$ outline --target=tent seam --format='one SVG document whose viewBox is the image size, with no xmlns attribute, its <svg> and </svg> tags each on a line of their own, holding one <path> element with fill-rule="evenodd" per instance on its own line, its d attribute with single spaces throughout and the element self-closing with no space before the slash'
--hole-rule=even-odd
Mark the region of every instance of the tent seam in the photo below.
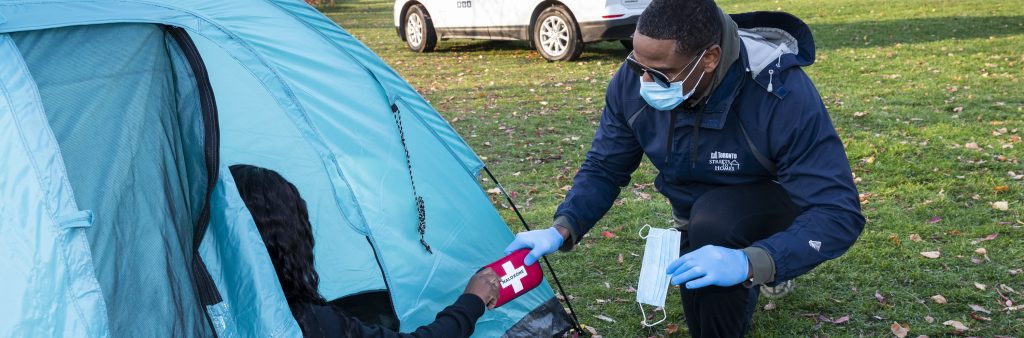
<svg viewBox="0 0 1024 338">
<path fill-rule="evenodd" d="M 41 191 L 45 192 L 44 204 L 48 212 L 48 217 L 61 243 L 68 236 L 67 232 L 60 228 L 55 216 L 59 209 L 52 204 L 53 192 L 44 185 L 40 180 L 43 175 L 25 137 L 25 133 L 18 115 L 12 104 L 11 112 L 13 124 L 18 131 L 22 148 L 25 152 L 36 176 L 36 181 Z M 65 291 L 74 296 L 71 301 L 76 312 L 88 332 L 94 332 L 78 301 L 79 299 L 71 285 L 74 283 L 69 283 Z M 68 247 L 61 244 L 60 255 L 65 267 L 69 264 Z M 34 97 L 33 105 L 41 104 L 41 99 L 38 92 L 33 86 L 28 86 Z M 13 101 L 6 85 L 0 86 L 0 90 L 10 105 Z M 20 51 L 8 34 L 4 34 L 5 43 L 11 46 L 13 51 Z M 20 53 L 15 53 L 16 61 L 21 68 L 27 70 L 27 66 Z M 64 164 L 58 148 L 56 155 L 59 162 L 60 170 L 64 171 Z M 50 128 L 42 128 L 52 140 L 57 141 Z M 71 190 L 72 198 L 70 207 L 79 210 L 73 198 L 73 190 Z M 61 179 L 66 188 L 71 189 L 65 175 Z M 98 286 L 94 275 L 90 282 Z M 71 279 L 70 272 L 66 278 Z M 36 107 L 38 111 L 43 107 Z M 89 258 L 91 263 L 91 252 Z"/>
<path fill-rule="evenodd" d="M 347 50 L 338 45 L 333 39 L 327 36 L 319 29 L 314 27 L 304 20 L 295 16 L 293 12 L 283 7 L 275 1 L 267 1 L 274 5 L 294 19 L 313 31 L 330 45 L 343 53 L 347 56 L 375 79 L 381 89 L 383 89 L 387 97 L 401 97 L 391 93 L 383 83 L 379 79 L 376 74 L 372 71 L 364 64 L 356 58 Z M 460 158 L 455 154 L 444 140 L 439 137 L 433 129 L 428 124 L 427 129 L 430 129 L 436 139 L 445 145 L 446 149 L 462 166 L 467 172 L 472 179 L 476 177 L 466 166 Z M 396 73 L 389 65 L 387 68 L 391 74 L 401 79 L 401 75 Z M 345 34 L 347 31 L 341 30 L 342 35 L 352 38 L 351 34 Z M 473 149 L 463 140 L 462 140 L 468 149 Z M 418 111 L 413 112 L 419 115 Z M 424 99 L 421 94 L 420 98 Z"/>
</svg>

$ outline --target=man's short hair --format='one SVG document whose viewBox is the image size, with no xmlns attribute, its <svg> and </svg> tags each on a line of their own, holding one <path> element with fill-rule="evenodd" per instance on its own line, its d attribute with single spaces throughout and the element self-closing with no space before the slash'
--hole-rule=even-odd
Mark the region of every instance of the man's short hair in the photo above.
<svg viewBox="0 0 1024 338">
<path fill-rule="evenodd" d="M 689 55 L 697 53 L 704 48 L 716 43 L 720 43 L 722 22 L 716 5 L 713 0 L 653 0 L 642 13 L 637 24 L 637 32 L 644 35 L 655 39 L 676 41 L 676 51 L 683 55 Z"/>
</svg>

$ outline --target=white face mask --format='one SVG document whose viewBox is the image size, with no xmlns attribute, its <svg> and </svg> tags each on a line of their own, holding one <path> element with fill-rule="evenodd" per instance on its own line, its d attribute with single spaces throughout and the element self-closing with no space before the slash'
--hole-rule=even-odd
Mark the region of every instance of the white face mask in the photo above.
<svg viewBox="0 0 1024 338">
<path fill-rule="evenodd" d="M 637 290 L 636 300 L 639 304 L 643 319 L 641 323 L 648 327 L 656 325 L 667 319 L 667 311 L 663 311 L 663 319 L 653 323 L 648 323 L 643 304 L 664 308 L 671 276 L 666 271 L 671 262 L 679 257 L 681 236 L 677 229 L 660 229 L 644 225 L 639 232 L 641 238 L 645 238 L 646 242 Z M 647 235 L 643 235 L 644 229 L 648 229 Z"/>
</svg>

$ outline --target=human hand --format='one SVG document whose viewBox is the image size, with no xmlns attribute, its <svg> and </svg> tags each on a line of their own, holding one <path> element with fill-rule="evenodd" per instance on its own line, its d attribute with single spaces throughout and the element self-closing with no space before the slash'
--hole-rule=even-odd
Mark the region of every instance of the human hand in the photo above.
<svg viewBox="0 0 1024 338">
<path fill-rule="evenodd" d="M 553 225 L 552 227 L 542 230 L 536 230 L 518 233 L 514 241 L 513 240 L 503 252 L 507 255 L 514 251 L 526 248 L 530 248 L 531 250 L 524 259 L 524 264 L 528 266 L 533 264 L 545 255 L 553 252 L 560 248 L 565 238 Z"/>
<path fill-rule="evenodd" d="M 495 271 L 489 267 L 480 270 L 472 276 L 463 294 L 472 294 L 480 298 L 488 309 L 492 309 L 498 299 L 500 288 L 499 277 Z"/>
<path fill-rule="evenodd" d="M 672 275 L 671 285 L 679 285 L 685 282 L 688 289 L 695 289 L 711 285 L 726 287 L 735 285 L 743 282 L 747 279 L 749 268 L 749 262 L 745 253 L 740 250 L 711 245 L 706 245 L 676 259 L 668 267 L 666 273 Z"/>
</svg>

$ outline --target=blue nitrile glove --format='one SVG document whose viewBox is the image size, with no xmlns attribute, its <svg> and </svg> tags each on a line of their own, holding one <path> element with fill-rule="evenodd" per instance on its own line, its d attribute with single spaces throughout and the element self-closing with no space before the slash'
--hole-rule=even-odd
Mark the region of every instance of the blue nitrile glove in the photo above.
<svg viewBox="0 0 1024 338">
<path fill-rule="evenodd" d="M 518 233 L 514 241 L 510 243 L 504 252 L 507 255 L 519 249 L 528 248 L 532 249 L 524 259 L 524 264 L 528 266 L 533 264 L 542 257 L 559 249 L 563 243 L 564 239 L 554 226 L 543 230 L 536 230 Z"/>
<path fill-rule="evenodd" d="M 686 282 L 686 289 L 695 289 L 711 285 L 726 287 L 742 283 L 747 279 L 749 267 L 748 259 L 745 253 L 740 250 L 711 245 L 706 245 L 676 259 L 669 266 L 666 272 L 672 276 L 671 283 L 676 286 Z"/>
</svg>

